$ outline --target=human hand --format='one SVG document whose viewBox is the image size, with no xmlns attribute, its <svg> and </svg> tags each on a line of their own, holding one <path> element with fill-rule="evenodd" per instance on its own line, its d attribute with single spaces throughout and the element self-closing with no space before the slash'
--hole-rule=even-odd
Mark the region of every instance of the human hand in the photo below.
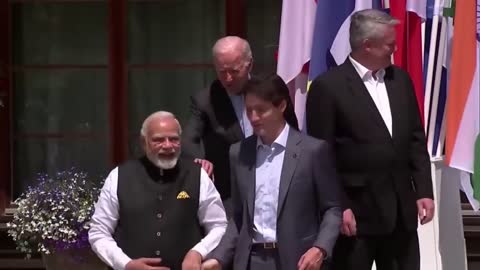
<svg viewBox="0 0 480 270">
<path fill-rule="evenodd" d="M 431 221 L 432 220 L 434 215 L 435 209 L 434 201 L 432 199 L 428 198 L 421 198 L 423 199 L 419 199 L 416 201 L 419 219 L 420 219 L 420 223 L 423 225 Z"/>
<path fill-rule="evenodd" d="M 214 166 L 213 165 L 211 162 L 205 159 L 201 159 L 198 158 L 194 159 L 194 162 L 200 164 L 203 169 L 207 172 L 208 176 L 212 177 L 213 169 Z"/>
<path fill-rule="evenodd" d="M 162 260 L 160 259 L 162 258 L 138 258 L 140 259 L 135 259 L 128 262 L 125 267 L 125 270 L 170 270 L 170 268 L 166 267 L 160 265 Z"/>
<path fill-rule="evenodd" d="M 350 209 L 346 209 L 343 213 L 343 217 L 342 221 L 341 230 L 340 228 L 341 233 L 347 236 L 355 236 L 357 232 L 356 226 L 356 222 L 355 217 L 352 210 Z"/>
<path fill-rule="evenodd" d="M 214 259 L 210 259 L 203 262 L 201 269 L 202 270 L 221 270 L 222 268 L 222 267 L 218 260 Z"/>
<path fill-rule="evenodd" d="M 318 270 L 320 269 L 323 262 L 324 256 L 324 255 L 321 249 L 317 247 L 312 247 L 301 257 L 297 265 L 298 269 L 299 270 Z"/>
<path fill-rule="evenodd" d="M 194 250 L 190 250 L 185 256 L 183 261 L 182 264 L 182 270 L 200 270 L 201 268 L 202 261 L 202 257 L 200 253 Z"/>
</svg>

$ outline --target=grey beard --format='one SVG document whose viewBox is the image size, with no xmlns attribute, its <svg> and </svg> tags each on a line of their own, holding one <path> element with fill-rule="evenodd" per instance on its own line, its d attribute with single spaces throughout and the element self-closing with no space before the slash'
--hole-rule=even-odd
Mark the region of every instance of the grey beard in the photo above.
<svg viewBox="0 0 480 270">
<path fill-rule="evenodd" d="M 171 169 L 175 167 L 178 161 L 180 154 L 180 152 L 178 152 L 174 158 L 170 159 L 161 159 L 156 156 L 147 155 L 148 159 L 157 167 L 164 170 Z"/>
</svg>

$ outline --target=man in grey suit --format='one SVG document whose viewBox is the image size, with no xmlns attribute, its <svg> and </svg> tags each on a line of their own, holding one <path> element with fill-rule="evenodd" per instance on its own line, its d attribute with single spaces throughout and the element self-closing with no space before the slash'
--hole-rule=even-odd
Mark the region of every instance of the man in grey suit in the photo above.
<svg viewBox="0 0 480 270">
<path fill-rule="evenodd" d="M 245 101 L 247 113 L 255 134 L 233 145 L 230 149 L 231 178 L 233 211 L 226 233 L 219 245 L 210 255 L 210 259 L 204 262 L 203 269 L 226 269 L 233 263 L 233 269 L 238 270 L 320 269 L 325 260 L 331 256 L 333 247 L 338 236 L 341 222 L 340 190 L 327 143 L 300 133 L 291 127 L 283 116 L 289 96 L 287 87 L 281 78 L 275 75 L 263 81 L 249 81 L 245 88 Z"/>
</svg>

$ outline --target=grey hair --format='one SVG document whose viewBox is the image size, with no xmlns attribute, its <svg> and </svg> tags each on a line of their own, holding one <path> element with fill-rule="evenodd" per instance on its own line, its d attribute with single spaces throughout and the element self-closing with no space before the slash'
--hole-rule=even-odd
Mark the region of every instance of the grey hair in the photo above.
<svg viewBox="0 0 480 270">
<path fill-rule="evenodd" d="M 252 59 L 252 52 L 249 44 L 248 41 L 237 36 L 227 36 L 218 40 L 215 44 L 212 49 L 212 53 L 215 60 L 218 54 L 229 52 L 237 49 L 241 49 L 243 58 L 246 61 L 251 61 Z"/>
<path fill-rule="evenodd" d="M 179 135 L 183 134 L 182 133 L 182 129 L 180 124 L 173 113 L 166 111 L 158 111 L 154 113 L 153 113 L 146 118 L 143 123 L 140 132 L 141 136 L 145 137 L 146 135 L 148 126 L 151 121 L 155 119 L 160 119 L 173 118 L 177 124 L 178 126 Z"/>
<path fill-rule="evenodd" d="M 382 11 L 375 9 L 365 9 L 367 10 L 356 11 L 351 17 L 350 29 L 349 31 L 350 35 L 349 39 L 352 50 L 358 49 L 362 44 L 364 40 L 369 39 L 377 39 L 382 38 L 384 33 L 383 28 L 385 26 L 393 26 L 398 25 L 399 21 L 388 14 Z"/>
</svg>

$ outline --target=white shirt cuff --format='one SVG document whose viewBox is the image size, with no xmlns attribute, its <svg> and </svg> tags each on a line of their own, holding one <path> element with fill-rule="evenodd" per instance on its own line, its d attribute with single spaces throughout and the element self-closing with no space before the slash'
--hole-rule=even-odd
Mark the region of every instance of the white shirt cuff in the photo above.
<svg viewBox="0 0 480 270">
<path fill-rule="evenodd" d="M 193 247 L 192 250 L 197 251 L 202 257 L 202 261 L 205 258 L 208 253 L 207 248 L 202 245 L 202 243 L 199 243 Z"/>
<path fill-rule="evenodd" d="M 115 260 L 113 267 L 116 270 L 124 270 L 126 266 L 127 263 L 131 261 L 131 259 L 125 254 L 119 254 L 116 256 L 118 256 Z"/>
</svg>

